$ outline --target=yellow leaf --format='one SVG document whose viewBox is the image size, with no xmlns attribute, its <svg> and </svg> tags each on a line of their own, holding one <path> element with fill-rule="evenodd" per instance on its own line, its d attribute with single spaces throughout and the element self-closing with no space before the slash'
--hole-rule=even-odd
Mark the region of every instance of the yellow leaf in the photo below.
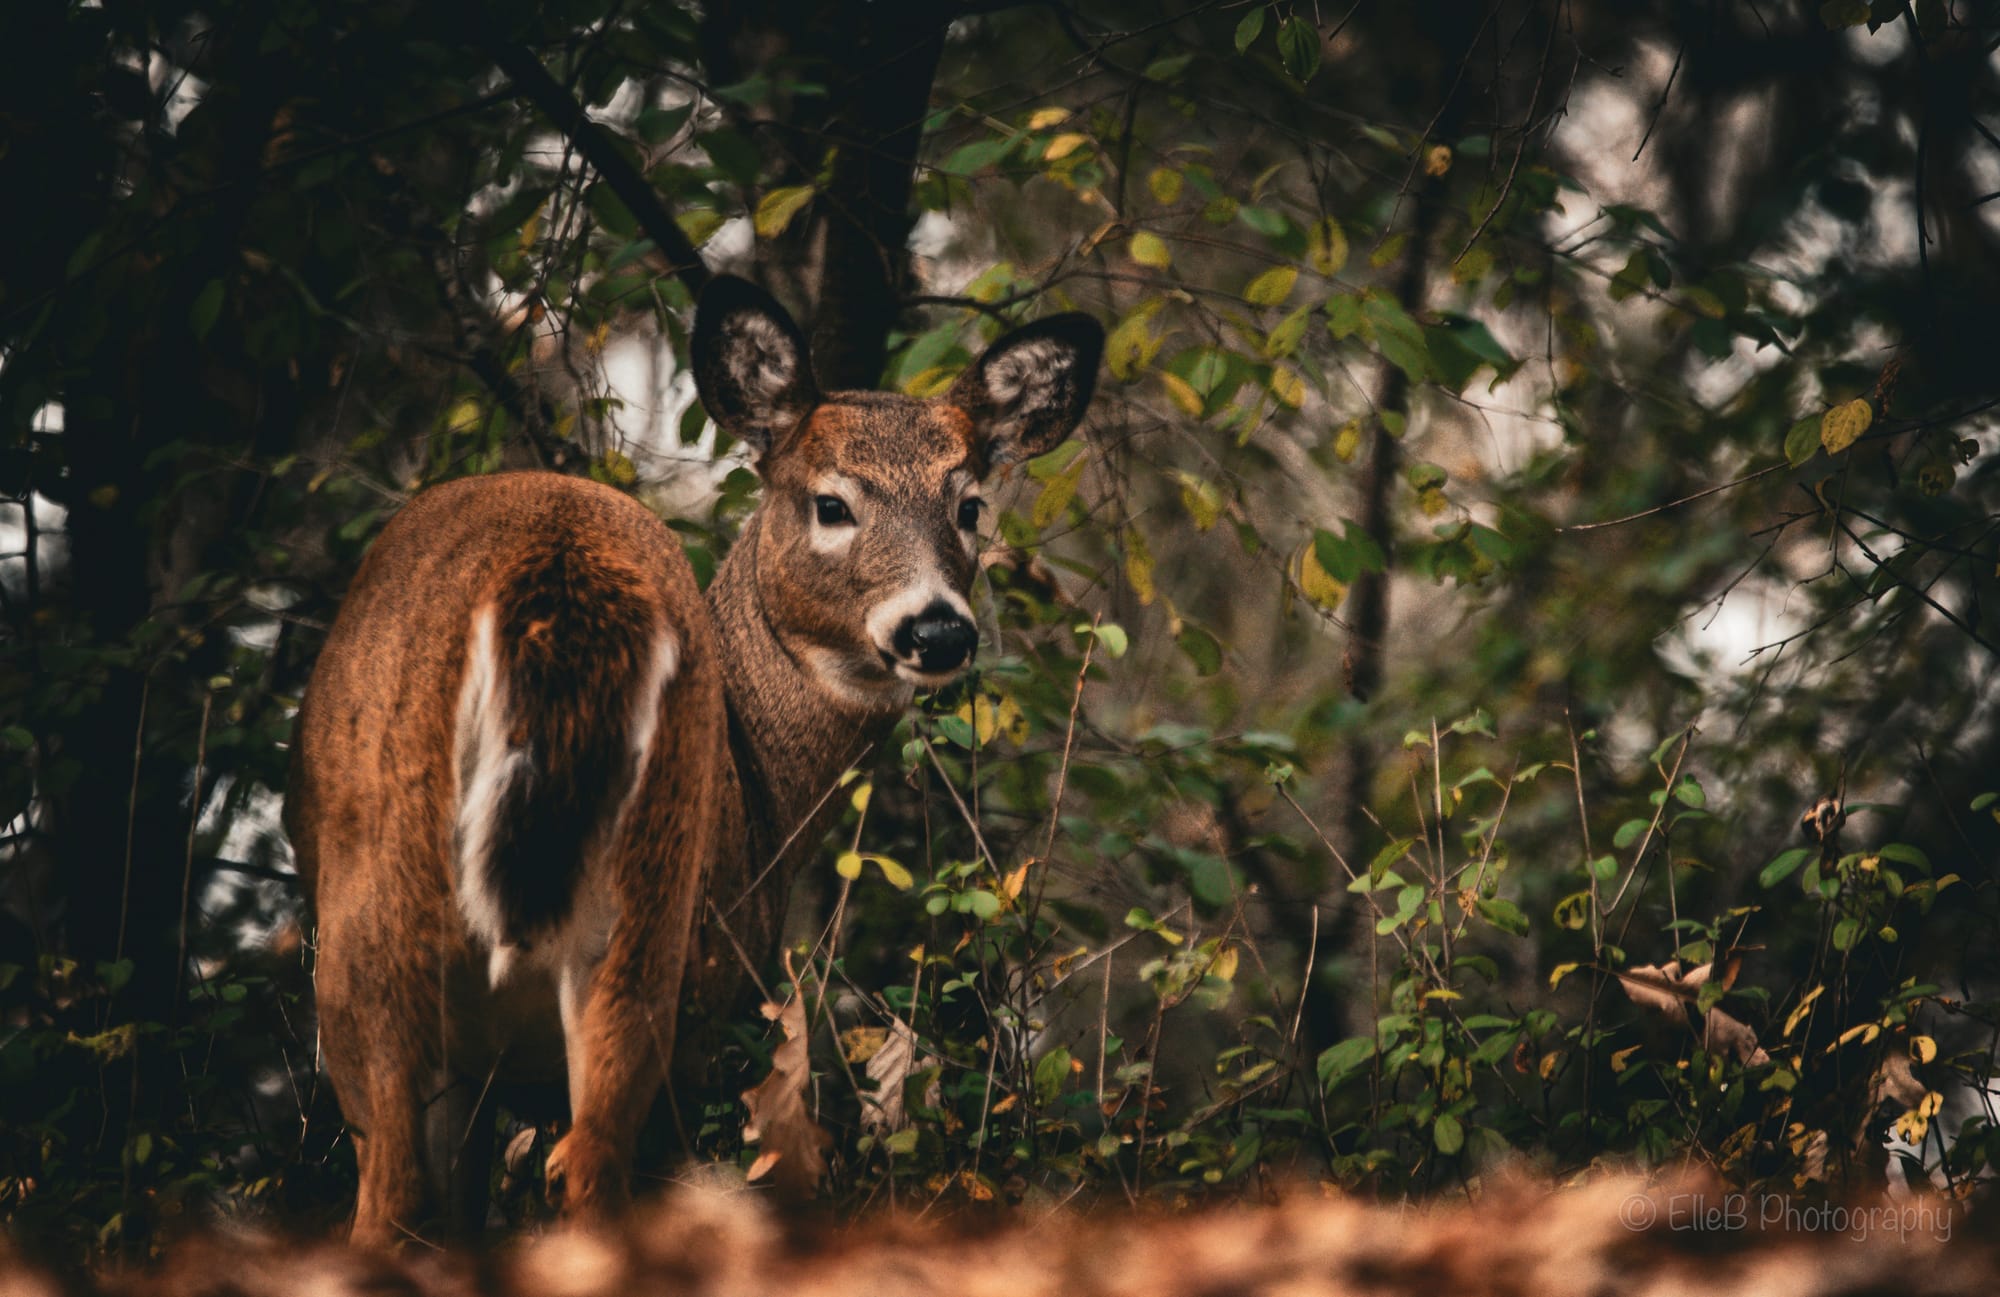
<svg viewBox="0 0 2000 1297">
<path fill-rule="evenodd" d="M 865 813 L 869 805 L 872 795 L 872 782 L 864 781 L 856 788 L 851 797 L 851 804 L 856 813 Z"/>
<path fill-rule="evenodd" d="M 1328 216 L 1321 219 L 1310 231 L 1308 243 L 1308 260 L 1318 274 L 1329 277 L 1338 274 L 1348 261 L 1349 243 L 1343 228 L 1335 218 Z"/>
<path fill-rule="evenodd" d="M 696 248 L 702 247 L 726 221 L 722 213 L 710 208 L 688 208 L 676 213 L 675 221 Z"/>
<path fill-rule="evenodd" d="M 531 249 L 539 236 L 541 220 L 541 213 L 539 208 L 530 215 L 520 230 L 520 249 L 525 252 Z"/>
<path fill-rule="evenodd" d="M 1418 507 L 1428 517 L 1435 517 L 1444 512 L 1449 506 L 1448 498 L 1443 491 L 1435 487 L 1429 487 L 1420 492 L 1418 498 Z"/>
<path fill-rule="evenodd" d="M 1562 1051 L 1549 1051 L 1543 1055 L 1539 1062 L 1538 1071 L 1541 1078 L 1545 1080 L 1551 1079 L 1558 1068 L 1562 1059 Z"/>
<path fill-rule="evenodd" d="M 1859 1039 L 1864 1044 L 1872 1042 L 1880 1033 L 1879 1025 L 1872 1022 L 1858 1024 L 1842 1033 L 1838 1039 L 1827 1047 L 1827 1052 L 1831 1053 L 1840 1047 Z"/>
<path fill-rule="evenodd" d="M 1700 314 L 1711 319 L 1723 319 L 1727 314 L 1726 304 L 1713 292 L 1700 286 L 1692 285 L 1684 288 L 1683 297 L 1687 304 Z"/>
<path fill-rule="evenodd" d="M 1296 409 L 1303 405 L 1306 394 L 1306 384 L 1297 372 L 1285 366 L 1273 366 L 1269 387 L 1275 397 L 1286 406 Z"/>
<path fill-rule="evenodd" d="M 932 366 L 921 371 L 904 381 L 903 388 L 905 395 L 922 398 L 933 396 L 948 388 L 960 371 L 956 367 L 944 366 Z"/>
<path fill-rule="evenodd" d="M 1556 988 L 1564 978 L 1581 966 L 1574 962 L 1570 962 L 1557 965 L 1551 972 L 1549 979 L 1549 985 L 1552 990 Z"/>
<path fill-rule="evenodd" d="M 1444 176 L 1449 170 L 1453 161 L 1453 152 L 1447 145 L 1439 144 L 1431 147 L 1425 156 L 1424 169 L 1426 175 L 1433 177 Z"/>
<path fill-rule="evenodd" d="M 888 1029 L 881 1027 L 858 1026 L 842 1031 L 839 1036 L 844 1059 L 851 1064 L 862 1064 L 878 1053 L 887 1041 Z"/>
<path fill-rule="evenodd" d="M 1043 154 L 1044 161 L 1055 161 L 1067 156 L 1088 142 L 1089 137 L 1082 133 L 1071 132 L 1059 135 L 1050 141 Z"/>
<path fill-rule="evenodd" d="M 1232 981 L 1239 966 L 1239 951 L 1234 947 L 1228 947 L 1218 953 L 1209 970 L 1209 974 L 1223 981 Z"/>
<path fill-rule="evenodd" d="M 601 353 L 608 340 L 610 329 L 609 320 L 600 322 L 591 332 L 586 339 L 586 350 L 592 354 Z"/>
<path fill-rule="evenodd" d="M 835 868 L 838 875 L 851 881 L 860 879 L 863 869 L 864 859 L 858 852 L 846 851 L 840 854 L 836 861 Z"/>
<path fill-rule="evenodd" d="M 812 186 L 788 186 L 768 191 L 759 202 L 753 218 L 754 229 L 759 238 L 772 239 L 779 237 L 815 194 Z"/>
<path fill-rule="evenodd" d="M 1030 521 L 1037 528 L 1045 528 L 1061 517 L 1075 495 L 1088 458 L 1088 454 L 1079 454 L 1061 473 L 1046 483 L 1031 510 Z"/>
<path fill-rule="evenodd" d="M 1161 372 L 1159 377 L 1174 405 L 1190 417 L 1200 418 L 1205 404 L 1199 393 L 1185 380 L 1171 373 Z"/>
<path fill-rule="evenodd" d="M 1361 427 L 1358 419 L 1350 419 L 1337 430 L 1334 443 L 1334 454 L 1342 463 L 1351 463 L 1358 453 L 1361 443 Z"/>
<path fill-rule="evenodd" d="M 1935 1040 L 1928 1036 L 1917 1036 L 1910 1039 L 1910 1054 L 1915 1063 L 1924 1064 L 1932 1062 L 1937 1054 L 1937 1046 Z"/>
<path fill-rule="evenodd" d="M 1443 1001 L 1454 1001 L 1463 999 L 1462 994 L 1449 988 L 1433 988 L 1424 992 L 1420 999 L 1424 1001 L 1436 1000 Z"/>
<path fill-rule="evenodd" d="M 1252 305 L 1270 307 L 1281 305 L 1292 292 L 1298 276 L 1297 270 L 1290 266 L 1279 266 L 1268 269 L 1256 276 L 1245 288 L 1243 298 Z"/>
<path fill-rule="evenodd" d="M 1127 578 L 1142 605 L 1150 605 L 1157 596 L 1153 577 L 1154 563 L 1144 536 L 1136 527 L 1128 527 L 1125 532 L 1125 570 Z"/>
<path fill-rule="evenodd" d="M 1153 169 L 1148 178 L 1148 187 L 1155 199 L 1163 205 L 1171 205 L 1179 199 L 1183 190 L 1183 177 L 1181 172 L 1168 168 L 1162 167 Z"/>
<path fill-rule="evenodd" d="M 1635 1045 L 1625 1049 L 1616 1051 L 1611 1056 L 1611 1066 L 1614 1073 L 1622 1073 L 1627 1067 L 1627 1061 L 1631 1055 L 1639 1050 L 1641 1046 Z"/>
<path fill-rule="evenodd" d="M 1164 241 L 1157 235 L 1149 231 L 1140 231 L 1132 235 L 1129 244 L 1129 254 L 1134 261 L 1142 265 L 1165 270 L 1171 263 L 1171 254 Z"/>
<path fill-rule="evenodd" d="M 1011 742 L 1018 744 L 1025 741 L 1031 732 L 1030 724 L 1026 715 L 1012 696 L 1002 696 L 998 705 L 996 721 L 998 731 Z"/>
<path fill-rule="evenodd" d="M 1821 443 L 1829 455 L 1838 454 L 1852 445 L 1871 424 L 1874 416 L 1872 408 L 1865 398 L 1857 398 L 1829 409 L 1823 416 L 1821 423 Z"/>
<path fill-rule="evenodd" d="M 1407 241 L 1407 231 L 1393 235 L 1382 241 L 1370 255 L 1369 260 L 1372 267 L 1379 269 L 1385 267 L 1399 258 Z"/>
<path fill-rule="evenodd" d="M 875 864 L 882 872 L 886 881 L 899 890 L 908 890 L 914 885 L 914 878 L 908 869 L 892 859 L 878 854 L 870 854 L 864 858 Z"/>
<path fill-rule="evenodd" d="M 995 729 L 994 707 L 991 699 L 982 694 L 963 704 L 955 711 L 958 718 L 967 722 L 973 729 L 977 743 L 982 747 L 991 740 Z"/>
<path fill-rule="evenodd" d="M 1788 1016 L 1783 1027 L 1782 1036 L 1789 1037 L 1804 1018 L 1813 1003 L 1824 991 L 1824 984 L 1815 987 L 1805 995 Z"/>
<path fill-rule="evenodd" d="M 1314 546 L 1309 542 L 1300 552 L 1298 563 L 1298 580 L 1301 591 L 1314 603 L 1328 610 L 1336 609 L 1347 593 L 1347 586 L 1329 573 L 1320 565 Z"/>
<path fill-rule="evenodd" d="M 1921 1100 L 1896 1120 L 1891 1129 L 1898 1135 L 1912 1145 L 1921 1145 L 1927 1134 L 1929 1121 L 1941 1107 L 1942 1097 L 1938 1091 L 1925 1092 Z"/>
<path fill-rule="evenodd" d="M 1174 474 L 1180 485 L 1180 497 L 1183 506 L 1194 522 L 1198 532 L 1205 532 L 1213 528 L 1221 516 L 1223 505 L 1221 495 L 1214 486 L 1198 476 L 1177 469 Z"/>
<path fill-rule="evenodd" d="M 618 450 L 613 449 L 605 451 L 601 464 L 605 476 L 618 485 L 631 486 L 636 480 L 636 468 L 631 459 Z"/>
<path fill-rule="evenodd" d="M 1002 880 L 1001 891 L 1008 900 L 1016 900 L 1022 892 L 1030 866 L 1035 862 L 1031 860 L 1023 863 Z"/>
<path fill-rule="evenodd" d="M 1038 110 L 1032 114 L 1027 123 L 1028 129 L 1036 131 L 1046 130 L 1068 119 L 1071 115 L 1071 110 L 1061 107 L 1051 107 Z"/>
<path fill-rule="evenodd" d="M 1150 363 L 1165 339 L 1153 335 L 1148 323 L 1164 305 L 1164 298 L 1155 298 L 1138 307 L 1112 330 L 1105 340 L 1105 360 L 1113 375 L 1122 381 L 1130 381 L 1139 369 Z"/>
<path fill-rule="evenodd" d="M 990 1115 L 1000 1115 L 1017 1106 L 1019 1099 L 1019 1093 L 1009 1093 L 993 1105 L 990 1111 Z"/>
<path fill-rule="evenodd" d="M 483 413 L 478 403 L 470 400 L 460 400 L 451 406 L 446 419 L 446 430 L 453 433 L 467 432 L 479 427 L 483 420 Z"/>
</svg>

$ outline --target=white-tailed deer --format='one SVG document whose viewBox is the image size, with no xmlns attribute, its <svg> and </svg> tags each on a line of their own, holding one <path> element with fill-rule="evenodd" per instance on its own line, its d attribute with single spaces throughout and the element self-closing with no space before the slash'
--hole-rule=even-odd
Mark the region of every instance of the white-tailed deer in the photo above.
<svg viewBox="0 0 2000 1297">
<path fill-rule="evenodd" d="M 816 812 L 828 788 L 922 690 L 944 685 L 970 661 L 978 637 L 969 612 L 982 481 L 993 468 L 1050 450 L 1077 426 L 1093 390 L 1103 336 L 1087 316 L 1055 315 L 1002 337 L 941 397 L 817 392 L 800 332 L 773 299 L 743 280 L 719 277 L 702 295 L 691 351 L 705 409 L 754 452 L 764 494 L 704 599 L 673 532 L 628 496 L 576 478 L 525 472 L 459 480 L 422 494 L 386 527 L 360 569 L 322 652 L 299 718 L 286 820 L 318 921 L 317 993 L 322 1051 L 360 1160 L 355 1238 L 385 1244 L 440 1213 L 464 1230 L 483 1221 L 491 1126 L 475 1119 L 495 1082 L 566 1083 L 572 1125 L 548 1157 L 548 1184 L 566 1213 L 602 1213 L 625 1201 L 635 1135 L 663 1081 L 685 1003 L 727 1004 L 741 961 L 705 916 L 710 900 L 753 959 L 773 949 L 794 864 L 817 845 Z"/>
</svg>

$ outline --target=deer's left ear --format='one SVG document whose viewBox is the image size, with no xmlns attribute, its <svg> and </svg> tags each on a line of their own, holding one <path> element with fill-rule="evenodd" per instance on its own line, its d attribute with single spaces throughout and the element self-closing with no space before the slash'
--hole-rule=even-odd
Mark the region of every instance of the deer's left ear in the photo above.
<svg viewBox="0 0 2000 1297">
<path fill-rule="evenodd" d="M 954 383 L 946 398 L 972 416 L 985 450 L 989 469 L 1041 455 L 1065 440 L 1082 420 L 1093 394 L 1104 345 L 1102 327 L 1088 315 L 1067 312 L 1035 321 L 1000 338 Z"/>
</svg>

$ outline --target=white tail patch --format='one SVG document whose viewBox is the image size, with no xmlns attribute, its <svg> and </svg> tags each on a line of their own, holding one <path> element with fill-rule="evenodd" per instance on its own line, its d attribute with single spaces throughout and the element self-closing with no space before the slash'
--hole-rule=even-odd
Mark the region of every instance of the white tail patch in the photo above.
<svg viewBox="0 0 2000 1297">
<path fill-rule="evenodd" d="M 661 715 L 661 694 L 677 672 L 679 641 L 672 627 L 661 626 L 634 699 L 630 733 L 630 748 L 633 755 L 635 776 L 634 793 L 642 786 Z"/>
<path fill-rule="evenodd" d="M 489 605 L 474 612 L 456 715 L 455 764 L 458 782 L 456 899 L 469 931 L 493 951 L 488 971 L 495 984 L 505 976 L 516 948 L 506 942 L 503 906 L 491 875 L 491 842 L 498 813 L 512 779 L 528 772 L 528 753 L 510 746 L 506 686 L 495 649 L 495 610 Z"/>
<path fill-rule="evenodd" d="M 468 639 L 466 669 L 457 707 L 455 766 L 458 776 L 456 902 L 471 935 L 488 948 L 488 981 L 495 988 L 507 980 L 526 948 L 507 940 L 504 907 L 492 873 L 491 848 L 495 823 L 514 779 L 531 775 L 529 752 L 509 745 L 510 701 L 495 644 L 495 610 L 488 606 L 475 613 Z M 600 842 L 615 840 L 616 827 L 645 786 L 645 775 L 661 720 L 663 692 L 678 670 L 679 639 L 670 627 L 661 626 L 634 689 L 626 730 L 634 778 Z M 568 920 L 534 944 L 533 962 L 553 969 L 582 968 L 585 973 L 600 957 L 614 916 L 602 901 L 612 893 L 608 881 L 594 876 L 593 861 L 586 861 L 579 886 L 582 893 Z"/>
</svg>

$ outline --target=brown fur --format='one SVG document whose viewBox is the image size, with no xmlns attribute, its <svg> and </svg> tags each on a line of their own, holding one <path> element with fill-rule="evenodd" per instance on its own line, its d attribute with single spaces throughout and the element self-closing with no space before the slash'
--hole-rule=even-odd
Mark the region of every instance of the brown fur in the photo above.
<svg viewBox="0 0 2000 1297">
<path fill-rule="evenodd" d="M 108 1287 L 135 1297 L 279 1297 L 294 1294 L 406 1293 L 416 1297 L 594 1297 L 647 1293 L 729 1297 L 782 1293 L 797 1297 L 1055 1297 L 1391 1297 L 1429 1293 L 1463 1297 L 1643 1297 L 1686 1293 L 1851 1297 L 1990 1294 L 2000 1276 L 1993 1240 L 1937 1197 L 1891 1206 L 1871 1230 L 1807 1233 L 1781 1218 L 1762 1229 L 1754 1202 L 1745 1217 L 1700 1224 L 1674 1206 L 1691 1198 L 1717 1208 L 1733 1201 L 1716 1189 L 1650 1187 L 1638 1179 L 1610 1178 L 1583 1188 L 1556 1190 L 1522 1181 L 1482 1189 L 1471 1204 L 1384 1206 L 1303 1191 L 1272 1207 L 1222 1207 L 1182 1213 L 1108 1213 L 1088 1218 L 1024 1209 L 971 1230 L 887 1219 L 836 1230 L 774 1219 L 753 1195 L 683 1190 L 607 1232 L 559 1232 L 487 1259 L 426 1254 L 399 1260 L 321 1244 L 303 1249 L 234 1240 L 201 1242 L 178 1250 L 159 1272 Z M 59 1290 L 0 1265 L 0 1289 L 54 1296 Z"/>
<path fill-rule="evenodd" d="M 490 1124 L 481 1116 L 497 1085 L 569 1083 L 573 1125 L 548 1158 L 549 1185 L 569 1212 L 595 1216 L 623 1204 L 636 1131 L 664 1077 L 683 1014 L 727 1011 L 743 978 L 741 951 L 761 961 L 774 947 L 791 870 L 816 844 L 815 814 L 830 789 L 912 696 L 865 620 L 920 572 L 965 596 L 974 562 L 956 521 L 961 492 L 993 463 L 1042 452 L 1071 431 L 1088 401 L 1101 344 L 1094 323 L 1060 316 L 1003 339 L 946 399 L 813 392 L 797 330 L 757 289 L 724 277 L 703 298 L 693 351 L 707 408 L 758 452 L 766 493 L 704 601 L 672 532 L 638 504 L 609 488 L 555 475 L 513 474 L 455 482 L 424 493 L 390 523 L 361 567 L 324 649 L 300 714 L 286 819 L 318 920 L 317 983 L 322 1049 L 361 1163 L 355 1239 L 391 1243 L 442 1210 L 461 1230 L 483 1221 Z M 461 788 L 500 787 L 490 819 L 468 798 L 475 828 L 491 827 L 487 863 L 508 972 L 460 912 Z M 643 770 L 630 759 L 638 693 L 662 633 L 676 644 Z M 858 492 L 855 527 L 834 553 L 814 546 L 814 501 L 831 473 Z M 547 1008 L 562 978 L 537 960 L 567 958 L 578 944 L 581 1058 L 566 1058 L 563 1024 L 550 1031 Z M 466 708 L 461 695 L 480 697 L 476 627 L 489 623 L 501 706 Z M 506 750 L 516 774 L 482 785 L 475 753 Z M 505 717 L 505 738 L 467 740 L 466 715 Z M 1023 356 L 1052 379 L 1022 384 Z M 993 364 L 999 399 L 981 386 Z"/>
</svg>

